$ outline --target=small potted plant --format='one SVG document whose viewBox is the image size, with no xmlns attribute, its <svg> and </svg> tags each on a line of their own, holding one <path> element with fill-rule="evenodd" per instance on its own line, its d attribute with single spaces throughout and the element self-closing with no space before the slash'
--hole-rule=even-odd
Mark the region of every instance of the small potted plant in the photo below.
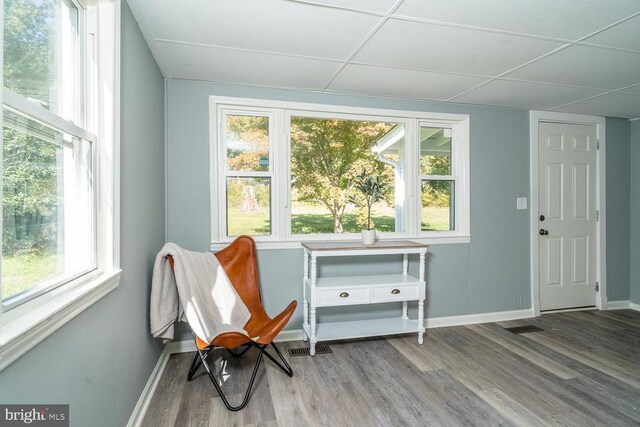
<svg viewBox="0 0 640 427">
<path fill-rule="evenodd" d="M 378 175 L 371 175 L 364 171 L 355 180 L 354 185 L 356 190 L 360 193 L 362 197 L 352 197 L 352 202 L 359 207 L 366 209 L 366 228 L 362 230 L 362 239 L 364 244 L 369 245 L 374 243 L 376 234 L 373 228 L 374 225 L 371 218 L 371 212 L 373 204 L 382 199 L 387 188 L 387 184 L 380 182 Z"/>
</svg>

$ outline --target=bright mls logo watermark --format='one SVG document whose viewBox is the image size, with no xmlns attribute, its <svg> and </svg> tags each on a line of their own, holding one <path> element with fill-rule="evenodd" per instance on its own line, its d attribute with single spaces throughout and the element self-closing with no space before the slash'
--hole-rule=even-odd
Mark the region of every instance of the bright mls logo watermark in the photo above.
<svg viewBox="0 0 640 427">
<path fill-rule="evenodd" d="M 0 405 L 0 427 L 9 427 L 31 425 L 29 426 L 48 427 L 69 427 L 69 405 L 62 404 L 50 405 Z"/>
</svg>

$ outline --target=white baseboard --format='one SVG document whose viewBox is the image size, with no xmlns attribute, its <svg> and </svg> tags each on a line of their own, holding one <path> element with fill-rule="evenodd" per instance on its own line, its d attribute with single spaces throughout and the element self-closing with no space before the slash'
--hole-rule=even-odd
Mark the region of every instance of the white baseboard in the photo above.
<svg viewBox="0 0 640 427">
<path fill-rule="evenodd" d="M 137 427 L 141 425 L 145 415 L 165 368 L 173 349 L 180 347 L 171 345 L 180 343 L 169 343 L 163 350 L 147 382 L 133 411 L 127 424 L 127 427 Z"/>
<path fill-rule="evenodd" d="M 442 317 L 430 318 L 425 319 L 426 329 L 435 328 L 485 323 L 507 321 L 534 317 L 533 309 L 528 309 L 507 311 L 475 314 Z"/>
<path fill-rule="evenodd" d="M 607 310 L 612 310 L 627 309 L 631 308 L 631 304 L 630 300 L 622 300 L 620 301 L 608 301 L 607 306 Z"/>
<path fill-rule="evenodd" d="M 640 304 L 634 303 L 630 303 L 630 307 L 629 308 L 636 311 L 640 311 Z"/>
</svg>

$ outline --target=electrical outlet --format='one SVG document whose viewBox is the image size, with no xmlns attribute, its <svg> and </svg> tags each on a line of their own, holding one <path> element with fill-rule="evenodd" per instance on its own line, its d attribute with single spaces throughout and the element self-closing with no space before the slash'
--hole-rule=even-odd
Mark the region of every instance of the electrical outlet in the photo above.
<svg viewBox="0 0 640 427">
<path fill-rule="evenodd" d="M 526 210 L 527 208 L 527 198 L 525 197 L 520 197 L 518 198 L 517 199 L 517 210 Z"/>
</svg>

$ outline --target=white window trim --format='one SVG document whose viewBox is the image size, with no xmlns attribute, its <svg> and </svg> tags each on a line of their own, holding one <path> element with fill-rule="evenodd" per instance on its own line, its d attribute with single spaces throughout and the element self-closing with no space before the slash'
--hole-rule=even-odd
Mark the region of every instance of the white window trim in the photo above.
<svg viewBox="0 0 640 427">
<path fill-rule="evenodd" d="M 95 112 L 92 117 L 87 117 L 87 123 L 96 123 L 95 131 L 98 142 L 96 146 L 96 172 L 98 176 L 96 188 L 97 200 L 97 269 L 0 315 L 0 371 L 118 286 L 121 272 L 119 262 L 119 244 L 120 240 L 119 223 L 119 207 L 120 107 L 120 34 L 121 0 L 105 0 L 97 2 L 97 25 L 100 31 L 96 39 L 98 46 L 98 66 L 92 70 L 98 88 L 94 97 L 87 97 Z M 51 121 L 59 120 L 52 113 Z M 3 120 L 0 114 L 0 128 Z"/>
<path fill-rule="evenodd" d="M 420 231 L 420 221 L 418 209 L 407 209 L 405 232 L 391 233 L 378 233 L 382 240 L 408 239 L 432 244 L 447 243 L 470 243 L 469 144 L 469 131 L 470 119 L 468 115 L 417 111 L 381 109 L 233 97 L 209 96 L 210 168 L 211 250 L 217 250 L 227 245 L 234 238 L 226 237 L 225 220 L 222 216 L 224 205 L 224 174 L 225 155 L 222 151 L 224 144 L 218 142 L 222 134 L 222 109 L 255 110 L 275 110 L 274 143 L 270 146 L 273 172 L 272 185 L 272 234 L 268 236 L 256 236 L 258 249 L 277 249 L 300 248 L 303 241 L 352 240 L 361 240 L 358 233 L 302 235 L 291 235 L 290 230 L 290 161 L 290 142 L 288 124 L 292 115 L 309 114 L 317 117 L 325 114 L 333 118 L 358 116 L 358 118 L 404 123 L 407 141 L 416 141 L 419 124 L 425 124 L 450 127 L 455 130 L 453 143 L 457 152 L 455 156 L 456 186 L 456 231 Z M 408 167 L 406 172 L 407 198 L 420 197 L 419 178 L 416 164 Z M 407 147 L 407 157 L 417 158 L 416 148 L 409 143 Z M 416 206 L 415 201 L 408 206 Z"/>
</svg>

